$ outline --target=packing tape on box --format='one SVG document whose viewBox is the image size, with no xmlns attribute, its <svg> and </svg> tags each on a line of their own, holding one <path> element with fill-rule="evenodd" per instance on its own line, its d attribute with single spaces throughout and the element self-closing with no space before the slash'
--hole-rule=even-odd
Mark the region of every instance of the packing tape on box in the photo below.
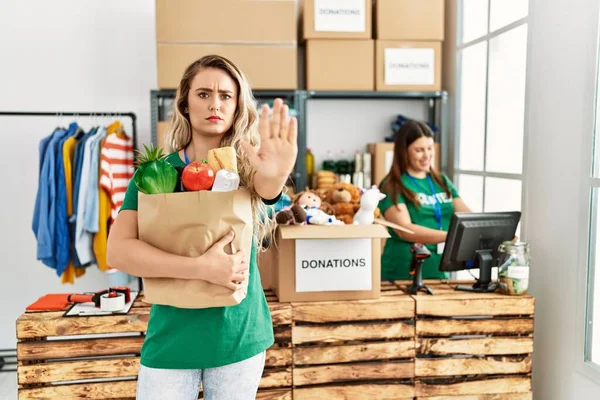
<svg viewBox="0 0 600 400">
<path fill-rule="evenodd" d="M 125 295 L 122 293 L 116 293 L 116 298 L 113 292 L 110 298 L 108 293 L 106 294 L 102 294 L 100 300 L 101 306 L 101 310 L 106 311 L 119 311 L 125 309 Z"/>
</svg>

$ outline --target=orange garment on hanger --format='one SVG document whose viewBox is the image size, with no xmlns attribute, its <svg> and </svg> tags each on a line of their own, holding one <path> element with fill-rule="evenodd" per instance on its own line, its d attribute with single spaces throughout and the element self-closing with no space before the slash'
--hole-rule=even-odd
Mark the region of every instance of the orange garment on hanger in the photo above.
<svg viewBox="0 0 600 400">
<path fill-rule="evenodd" d="M 65 176 L 67 199 L 67 214 L 70 219 L 73 214 L 73 206 L 72 201 L 73 197 L 72 166 L 75 148 L 78 141 L 75 136 L 70 136 L 64 143 L 62 150 L 62 155 L 63 159 Z M 79 278 L 85 274 L 85 268 L 75 268 L 71 259 L 71 260 L 62 275 L 61 280 L 62 284 L 68 283 L 73 284 L 76 277 Z"/>
</svg>

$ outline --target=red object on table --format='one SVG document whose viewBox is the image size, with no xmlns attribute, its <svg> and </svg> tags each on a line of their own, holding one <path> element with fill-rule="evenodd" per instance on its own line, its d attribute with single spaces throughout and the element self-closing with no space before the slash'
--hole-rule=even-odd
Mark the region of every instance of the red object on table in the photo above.
<svg viewBox="0 0 600 400">
<path fill-rule="evenodd" d="M 47 294 L 43 296 L 33 303 L 26 308 L 27 311 L 59 311 L 64 309 L 71 303 L 67 300 L 70 294 L 66 293 L 67 294 Z"/>
</svg>

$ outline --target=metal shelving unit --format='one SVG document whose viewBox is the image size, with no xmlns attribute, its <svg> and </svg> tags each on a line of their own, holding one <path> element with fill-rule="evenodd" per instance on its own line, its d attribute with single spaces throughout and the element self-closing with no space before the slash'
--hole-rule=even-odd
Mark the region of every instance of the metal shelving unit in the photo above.
<svg viewBox="0 0 600 400">
<path fill-rule="evenodd" d="M 412 100 L 418 99 L 423 100 L 427 109 L 428 121 L 439 128 L 436 134 L 436 142 L 440 142 L 442 150 L 441 159 L 441 170 L 447 173 L 448 165 L 448 95 L 446 91 L 418 92 L 354 91 L 312 91 L 300 90 L 278 91 L 264 91 L 259 90 L 252 92 L 259 103 L 271 101 L 278 97 L 282 98 L 287 104 L 295 109 L 298 120 L 299 129 L 298 136 L 298 157 L 292 179 L 295 186 L 298 190 L 305 188 L 307 183 L 305 158 L 307 141 L 306 122 L 306 102 L 312 99 L 354 99 L 358 100 L 371 99 Z M 151 90 L 151 117 L 152 141 L 156 144 L 157 136 L 157 124 L 166 114 L 166 101 L 175 98 L 175 90 Z"/>
</svg>

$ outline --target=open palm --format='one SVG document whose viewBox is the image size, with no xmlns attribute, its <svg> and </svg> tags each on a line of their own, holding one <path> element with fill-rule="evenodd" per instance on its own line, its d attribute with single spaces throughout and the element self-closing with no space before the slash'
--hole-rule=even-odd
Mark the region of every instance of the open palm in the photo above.
<svg viewBox="0 0 600 400">
<path fill-rule="evenodd" d="M 297 119 L 294 117 L 289 118 L 289 109 L 287 105 L 284 105 L 282 100 L 278 98 L 274 101 L 273 108 L 273 115 L 271 120 L 269 120 L 269 106 L 264 104 L 260 111 L 259 132 L 261 139 L 260 149 L 256 150 L 248 143 L 243 143 L 244 149 L 248 155 L 250 161 L 257 173 L 266 178 L 275 178 L 286 177 L 292 172 L 296 159 L 298 150 L 297 143 L 297 130 L 298 132 Z"/>
</svg>

